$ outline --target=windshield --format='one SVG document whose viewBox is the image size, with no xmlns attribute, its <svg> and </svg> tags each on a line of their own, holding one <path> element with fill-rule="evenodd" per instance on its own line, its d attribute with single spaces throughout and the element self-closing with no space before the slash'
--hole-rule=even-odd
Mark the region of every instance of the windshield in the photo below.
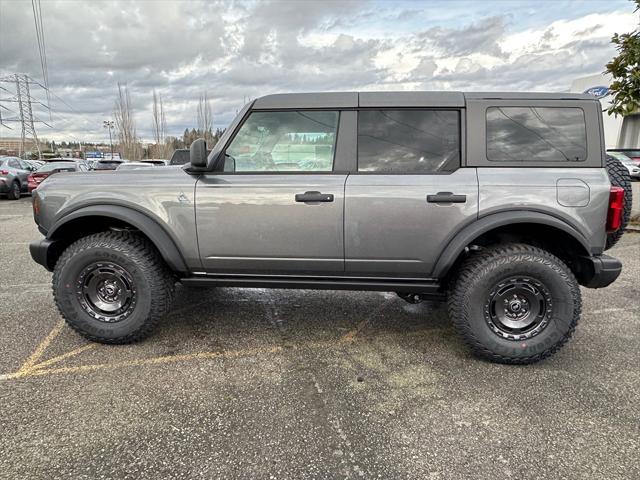
<svg viewBox="0 0 640 480">
<path fill-rule="evenodd" d="M 626 155 L 620 152 L 615 152 L 609 151 L 611 152 L 607 152 L 607 154 L 619 160 L 624 164 L 631 165 L 635 166 L 635 163 Z"/>
<path fill-rule="evenodd" d="M 624 155 L 628 157 L 640 157 L 640 150 L 635 150 L 629 149 L 627 150 L 621 150 L 623 151 L 618 150 L 606 152 L 611 154 L 615 153 Z"/>
<path fill-rule="evenodd" d="M 95 164 L 94 169 L 99 170 L 112 170 L 118 167 L 121 163 L 121 162 L 100 161 Z"/>
</svg>

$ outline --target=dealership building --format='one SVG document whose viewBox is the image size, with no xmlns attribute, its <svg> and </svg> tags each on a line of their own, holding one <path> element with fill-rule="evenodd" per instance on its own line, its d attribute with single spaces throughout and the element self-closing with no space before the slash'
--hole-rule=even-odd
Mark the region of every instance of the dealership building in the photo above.
<svg viewBox="0 0 640 480">
<path fill-rule="evenodd" d="M 580 78 L 573 81 L 571 85 L 571 92 L 576 93 L 588 93 L 598 97 L 602 105 L 606 149 L 619 148 L 640 148 L 640 113 L 624 116 L 625 117 L 609 115 L 606 111 L 610 106 L 613 98 L 609 89 L 612 80 L 609 75 L 600 74 Z"/>
</svg>

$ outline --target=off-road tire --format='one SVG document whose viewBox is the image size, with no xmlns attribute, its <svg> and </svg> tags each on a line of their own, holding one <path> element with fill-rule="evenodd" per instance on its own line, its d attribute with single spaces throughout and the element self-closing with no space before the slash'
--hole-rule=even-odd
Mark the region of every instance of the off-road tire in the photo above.
<svg viewBox="0 0 640 480">
<path fill-rule="evenodd" d="M 452 282 L 448 297 L 448 313 L 456 329 L 475 355 L 493 362 L 509 364 L 530 364 L 548 357 L 560 349 L 573 334 L 581 312 L 581 296 L 579 286 L 573 274 L 561 260 L 545 250 L 524 244 L 506 244 L 491 247 L 471 255 L 462 264 Z M 503 333 L 497 335 L 487 307 L 489 300 L 501 286 L 511 278 L 528 278 L 541 283 L 548 302 L 545 327 L 526 340 L 506 338 Z"/>
<path fill-rule="evenodd" d="M 625 190 L 623 215 L 621 227 L 615 232 L 607 234 L 606 240 L 605 251 L 611 248 L 617 243 L 624 233 L 631 214 L 632 204 L 632 190 L 631 179 L 628 171 L 621 161 L 611 156 L 607 155 L 606 162 L 606 168 L 612 186 L 622 187 Z"/>
<path fill-rule="evenodd" d="M 78 240 L 65 249 L 55 265 L 52 284 L 55 303 L 69 326 L 91 341 L 110 344 L 124 344 L 138 341 L 148 336 L 160 320 L 169 310 L 173 300 L 175 287 L 175 279 L 154 246 L 144 237 L 136 233 L 109 231 L 91 235 Z M 83 273 L 97 263 L 101 265 L 115 265 L 126 273 L 135 287 L 135 295 L 130 308 L 122 320 L 109 322 L 98 319 L 87 311 L 87 303 L 80 293 Z"/>
<path fill-rule="evenodd" d="M 16 200 L 20 199 L 21 195 L 21 188 L 19 183 L 15 180 L 11 184 L 7 197 L 9 200 Z"/>
</svg>

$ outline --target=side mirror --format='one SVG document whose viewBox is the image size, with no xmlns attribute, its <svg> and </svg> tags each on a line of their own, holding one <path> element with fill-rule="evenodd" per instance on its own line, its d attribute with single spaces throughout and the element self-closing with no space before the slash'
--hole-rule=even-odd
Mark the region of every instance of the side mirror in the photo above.
<svg viewBox="0 0 640 480">
<path fill-rule="evenodd" d="M 207 167 L 207 154 L 206 141 L 201 138 L 193 141 L 190 147 L 190 163 L 192 167 L 199 169 Z"/>
</svg>

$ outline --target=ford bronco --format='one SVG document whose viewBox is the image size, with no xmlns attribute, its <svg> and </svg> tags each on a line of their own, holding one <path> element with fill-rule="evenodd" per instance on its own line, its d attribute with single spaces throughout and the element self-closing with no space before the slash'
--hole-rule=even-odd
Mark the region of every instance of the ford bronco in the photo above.
<svg viewBox="0 0 640 480">
<path fill-rule="evenodd" d="M 191 144 L 189 163 L 183 166 L 94 174 L 54 175 L 43 182 L 32 197 L 35 222 L 45 238 L 29 245 L 33 259 L 53 272 L 53 293 L 58 309 L 70 326 L 90 340 L 106 343 L 127 343 L 145 338 L 170 307 L 176 284 L 222 286 L 393 291 L 411 303 L 427 299 L 446 299 L 452 323 L 475 355 L 497 362 L 520 364 L 538 361 L 557 351 L 573 333 L 581 313 L 581 285 L 588 288 L 605 288 L 621 274 L 621 262 L 603 253 L 619 239 L 628 218 L 630 197 L 629 177 L 623 165 L 605 156 L 601 105 L 591 96 L 570 94 L 423 92 L 272 94 L 248 103 L 238 114 L 209 154 L 203 139 Z"/>
</svg>

